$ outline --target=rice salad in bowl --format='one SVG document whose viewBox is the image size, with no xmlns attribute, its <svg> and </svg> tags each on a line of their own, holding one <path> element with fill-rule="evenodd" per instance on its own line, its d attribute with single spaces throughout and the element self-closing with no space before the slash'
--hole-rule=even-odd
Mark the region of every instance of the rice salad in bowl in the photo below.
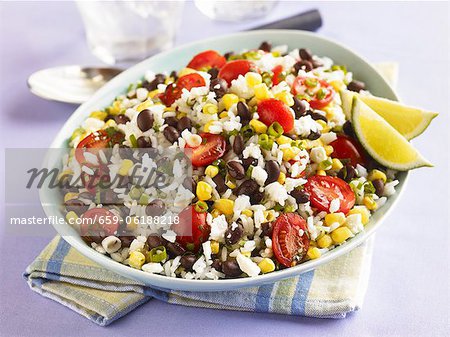
<svg viewBox="0 0 450 337">
<path fill-rule="evenodd" d="M 358 141 L 351 123 L 343 108 L 342 93 L 350 91 L 368 95 L 364 83 L 352 78 L 352 73 L 326 56 L 319 56 L 304 48 L 288 50 L 286 45 L 273 47 L 265 41 L 257 49 L 231 52 L 222 55 L 210 49 L 194 56 L 185 68 L 164 74 L 147 71 L 141 81 L 131 84 L 125 94 L 117 96 L 110 106 L 92 113 L 73 133 L 70 140 L 71 153 L 64 158 L 62 179 L 71 182 L 81 176 L 81 185 L 63 188 L 63 207 L 67 222 L 75 228 L 90 247 L 120 263 L 145 272 L 186 279 L 214 279 L 251 277 L 293 267 L 309 260 L 320 259 L 323 254 L 343 244 L 362 231 L 372 215 L 396 192 L 396 171 L 388 169 L 371 158 Z M 171 175 L 171 183 L 160 188 L 139 184 L 132 175 L 145 172 L 148 168 Z M 98 185 L 103 176 L 112 185 L 103 191 Z"/>
</svg>

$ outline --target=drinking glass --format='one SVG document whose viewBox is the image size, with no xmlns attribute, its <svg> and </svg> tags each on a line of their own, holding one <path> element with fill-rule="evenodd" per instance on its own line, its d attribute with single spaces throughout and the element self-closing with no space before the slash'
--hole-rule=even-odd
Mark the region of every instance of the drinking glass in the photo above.
<svg viewBox="0 0 450 337">
<path fill-rule="evenodd" d="M 223 21 L 238 21 L 258 18 L 267 15 L 277 2 L 277 0 L 195 0 L 196 7 L 205 15 L 213 19 Z"/>
<path fill-rule="evenodd" d="M 184 1 L 122 1 L 117 0 L 113 1 L 76 1 L 84 23 L 88 44 L 93 54 L 105 63 L 112 64 L 123 62 L 135 62 L 173 46 L 176 31 L 179 24 Z"/>
</svg>

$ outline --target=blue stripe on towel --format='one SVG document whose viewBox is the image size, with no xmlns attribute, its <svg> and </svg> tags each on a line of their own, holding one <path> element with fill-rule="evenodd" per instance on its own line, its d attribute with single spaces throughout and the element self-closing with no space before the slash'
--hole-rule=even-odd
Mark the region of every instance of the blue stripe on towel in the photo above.
<svg viewBox="0 0 450 337">
<path fill-rule="evenodd" d="M 291 309 L 291 313 L 295 315 L 305 315 L 305 309 L 306 301 L 308 294 L 314 275 L 314 270 L 307 272 L 300 275 L 297 284 L 293 298 L 292 303 Z"/>
<path fill-rule="evenodd" d="M 255 311 L 260 312 L 268 312 L 269 310 L 270 301 L 272 292 L 274 287 L 274 284 L 268 284 L 259 287 L 256 298 Z"/>
<path fill-rule="evenodd" d="M 61 237 L 54 251 L 47 264 L 46 272 L 51 273 L 57 275 L 59 280 L 61 267 L 65 257 L 69 251 L 71 246 L 63 239 Z"/>
</svg>

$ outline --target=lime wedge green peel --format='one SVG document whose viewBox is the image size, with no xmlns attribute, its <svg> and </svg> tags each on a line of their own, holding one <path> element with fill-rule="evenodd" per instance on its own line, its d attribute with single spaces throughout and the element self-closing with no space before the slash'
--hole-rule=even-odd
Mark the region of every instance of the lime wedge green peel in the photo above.
<svg viewBox="0 0 450 337">
<path fill-rule="evenodd" d="M 409 140 L 414 138 L 423 133 L 430 123 L 438 114 L 434 112 L 427 111 L 417 108 L 404 105 L 398 102 L 373 96 L 362 95 L 349 91 L 343 91 L 341 94 L 342 103 L 344 112 L 347 118 L 350 119 L 352 107 L 353 97 L 357 97 L 383 118 L 404 137 Z"/>
<path fill-rule="evenodd" d="M 353 126 L 356 134 L 359 140 L 368 153 L 377 161 L 388 168 L 404 171 L 425 166 L 432 166 L 405 138 L 384 119 L 372 109 L 357 96 L 354 96 L 352 104 L 352 109 L 351 113 Z"/>
</svg>

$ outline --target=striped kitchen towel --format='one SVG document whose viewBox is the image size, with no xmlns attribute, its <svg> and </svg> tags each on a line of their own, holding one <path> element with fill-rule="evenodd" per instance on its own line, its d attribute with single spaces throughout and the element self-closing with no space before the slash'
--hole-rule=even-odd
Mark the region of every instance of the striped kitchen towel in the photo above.
<svg viewBox="0 0 450 337">
<path fill-rule="evenodd" d="M 107 325 L 153 298 L 173 304 L 208 308 L 257 312 L 265 312 L 325 318 L 344 318 L 347 314 L 360 308 L 364 298 L 370 272 L 373 238 L 350 252 L 314 270 L 293 278 L 262 286 L 223 292 L 198 292 L 164 291 L 146 287 L 136 281 L 125 278 L 101 267 L 80 254 L 65 241 L 57 235 L 27 269 L 24 275 L 31 289 L 68 307 L 100 325 Z M 394 87 L 397 79 L 397 63 L 382 63 L 376 67 Z"/>
<path fill-rule="evenodd" d="M 149 288 L 136 281 L 125 278 L 101 267 L 83 256 L 59 236 L 56 236 L 27 269 L 24 275 L 31 289 L 68 307 L 100 325 L 107 325 L 153 298 L 173 304 L 208 308 L 286 314 L 325 318 L 344 318 L 346 314 L 360 308 L 365 292 L 369 276 L 372 250 L 371 240 L 365 244 L 323 266 L 299 276 L 263 286 L 222 292 L 200 292 L 166 291 Z"/>
</svg>

